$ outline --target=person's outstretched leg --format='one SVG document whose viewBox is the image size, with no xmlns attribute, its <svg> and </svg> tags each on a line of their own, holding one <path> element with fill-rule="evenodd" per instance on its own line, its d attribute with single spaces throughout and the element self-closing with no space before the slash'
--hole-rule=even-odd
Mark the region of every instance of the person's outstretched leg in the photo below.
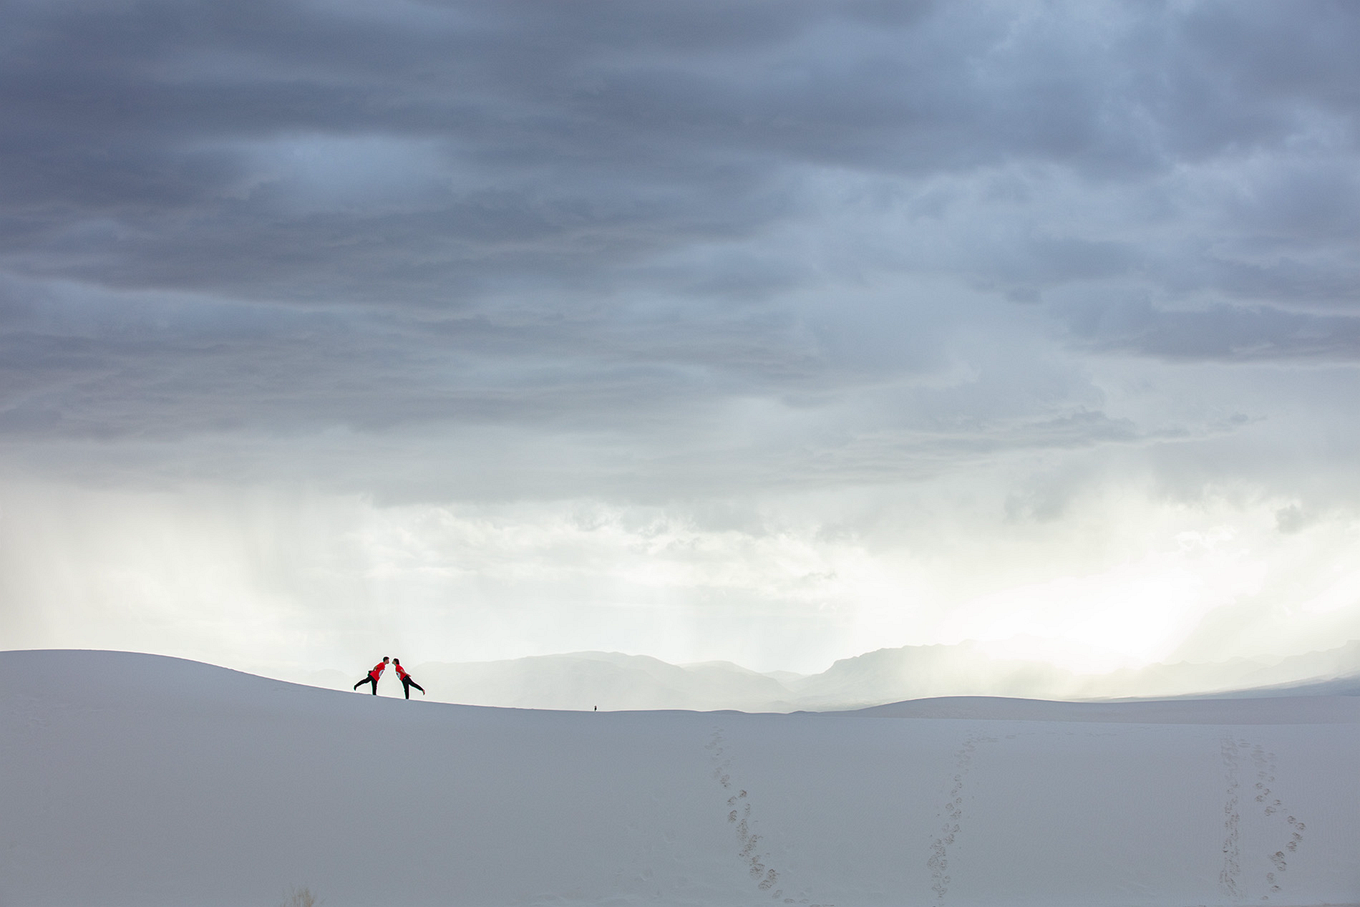
<svg viewBox="0 0 1360 907">
<path fill-rule="evenodd" d="M 419 690 L 424 694 L 426 690 L 417 683 L 412 680 L 409 684 Z"/>
</svg>

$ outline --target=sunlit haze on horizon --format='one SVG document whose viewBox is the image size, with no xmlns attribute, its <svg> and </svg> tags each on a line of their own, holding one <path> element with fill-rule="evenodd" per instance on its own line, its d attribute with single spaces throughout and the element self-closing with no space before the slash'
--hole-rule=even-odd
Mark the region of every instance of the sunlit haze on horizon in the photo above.
<svg viewBox="0 0 1360 907">
<path fill-rule="evenodd" d="M 174 655 L 275 675 L 366 668 L 386 653 L 412 665 L 594 650 L 807 673 L 878 648 L 971 642 L 999 658 L 1038 659 L 1076 672 L 1307 653 L 1360 639 L 1360 8 L 1331 2 L 1016 3 L 804 2 L 246 2 L 5 2 L 0 63 L 0 648 L 109 648 Z"/>
</svg>

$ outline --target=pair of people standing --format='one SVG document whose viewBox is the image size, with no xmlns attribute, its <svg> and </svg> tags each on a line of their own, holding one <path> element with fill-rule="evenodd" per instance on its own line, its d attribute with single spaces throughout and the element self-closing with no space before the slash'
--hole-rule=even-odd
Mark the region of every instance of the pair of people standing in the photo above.
<svg viewBox="0 0 1360 907">
<path fill-rule="evenodd" d="M 353 688 L 356 692 L 363 684 L 372 684 L 371 693 L 376 695 L 379 678 L 389 663 L 389 657 L 384 656 L 382 660 L 371 669 L 365 677 L 355 684 Z M 415 687 L 424 695 L 425 691 L 401 665 L 399 659 L 390 659 L 390 661 L 402 682 L 405 698 L 409 700 L 409 691 L 411 687 Z"/>
</svg>

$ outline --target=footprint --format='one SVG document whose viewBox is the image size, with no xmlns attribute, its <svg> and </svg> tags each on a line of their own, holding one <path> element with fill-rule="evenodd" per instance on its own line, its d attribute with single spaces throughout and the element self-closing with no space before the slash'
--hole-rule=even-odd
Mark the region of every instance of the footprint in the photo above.
<svg viewBox="0 0 1360 907">
<path fill-rule="evenodd" d="M 835 907 L 830 904 L 811 904 L 808 897 L 794 898 L 786 896 L 780 885 L 781 873 L 767 865 L 770 856 L 760 849 L 761 836 L 751 831 L 752 804 L 746 789 L 737 789 L 736 793 L 726 799 L 727 823 L 734 826 L 739 847 L 737 855 L 745 863 L 758 891 L 770 893 L 771 899 L 790 905 L 796 904 L 808 907 Z M 712 751 L 711 760 L 714 764 L 713 776 L 726 791 L 734 788 L 730 771 L 731 759 L 724 757 L 722 729 L 716 729 L 705 749 Z"/>
<path fill-rule="evenodd" d="M 1250 797 L 1249 807 L 1260 811 L 1268 826 L 1280 823 L 1276 816 L 1284 815 L 1283 826 L 1288 835 L 1281 848 L 1265 854 L 1274 871 L 1264 872 L 1261 901 L 1269 901 L 1271 895 L 1282 891 L 1282 877 L 1288 868 L 1286 854 L 1296 853 L 1307 827 L 1288 811 L 1283 800 L 1274 789 L 1276 782 L 1276 756 L 1259 744 L 1252 744 L 1243 739 L 1224 737 L 1221 742 L 1221 751 L 1227 785 L 1225 809 L 1224 865 L 1220 875 L 1221 886 L 1226 894 L 1239 899 L 1245 896 L 1241 862 L 1241 815 L 1243 796 Z M 1241 757 L 1248 755 L 1255 775 L 1244 796 L 1240 776 L 1245 766 Z"/>
<path fill-rule="evenodd" d="M 1257 773 L 1255 802 L 1260 805 L 1264 815 L 1268 818 L 1282 813 L 1286 814 L 1285 825 L 1288 831 L 1288 838 L 1281 848 L 1268 856 L 1276 871 L 1266 873 L 1266 886 L 1271 893 L 1281 891 L 1280 876 L 1287 870 L 1286 853 L 1294 854 L 1302 840 L 1306 826 L 1293 815 L 1289 815 L 1283 801 L 1271 787 L 1276 781 L 1276 756 L 1258 744 L 1251 749 L 1252 761 Z"/>
<path fill-rule="evenodd" d="M 1220 872 L 1220 887 L 1224 893 L 1233 898 L 1240 897 L 1241 858 L 1240 825 L 1240 790 L 1238 754 L 1239 741 L 1231 737 L 1225 737 L 1221 740 L 1220 753 L 1227 783 L 1224 814 L 1223 866 Z"/>
<path fill-rule="evenodd" d="M 937 813 L 937 817 L 943 820 L 938 835 L 932 840 L 928 852 L 927 864 L 931 877 L 931 889 L 935 894 L 936 905 L 942 905 L 953 877 L 949 875 L 948 849 L 955 841 L 960 832 L 963 815 L 963 793 L 966 780 L 979 742 L 997 742 L 997 737 L 974 737 L 967 738 L 954 755 L 955 774 L 944 804 Z"/>
</svg>

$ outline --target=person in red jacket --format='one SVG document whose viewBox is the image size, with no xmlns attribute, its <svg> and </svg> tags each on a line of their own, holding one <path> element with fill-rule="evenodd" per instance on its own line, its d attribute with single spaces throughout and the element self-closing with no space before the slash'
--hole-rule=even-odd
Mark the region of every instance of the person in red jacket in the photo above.
<svg viewBox="0 0 1360 907">
<path fill-rule="evenodd" d="M 425 692 L 424 688 L 414 681 L 410 674 L 401 666 L 399 658 L 393 658 L 393 665 L 403 685 L 403 689 L 405 694 L 405 698 L 409 700 L 409 690 L 412 686 L 421 691 L 423 696 Z"/>
<path fill-rule="evenodd" d="M 356 692 L 360 686 L 368 683 L 372 684 L 372 694 L 376 696 L 378 681 L 380 676 L 389 662 L 389 658 L 385 655 L 381 662 L 377 664 L 368 673 L 366 677 L 362 679 L 353 686 Z"/>
</svg>

